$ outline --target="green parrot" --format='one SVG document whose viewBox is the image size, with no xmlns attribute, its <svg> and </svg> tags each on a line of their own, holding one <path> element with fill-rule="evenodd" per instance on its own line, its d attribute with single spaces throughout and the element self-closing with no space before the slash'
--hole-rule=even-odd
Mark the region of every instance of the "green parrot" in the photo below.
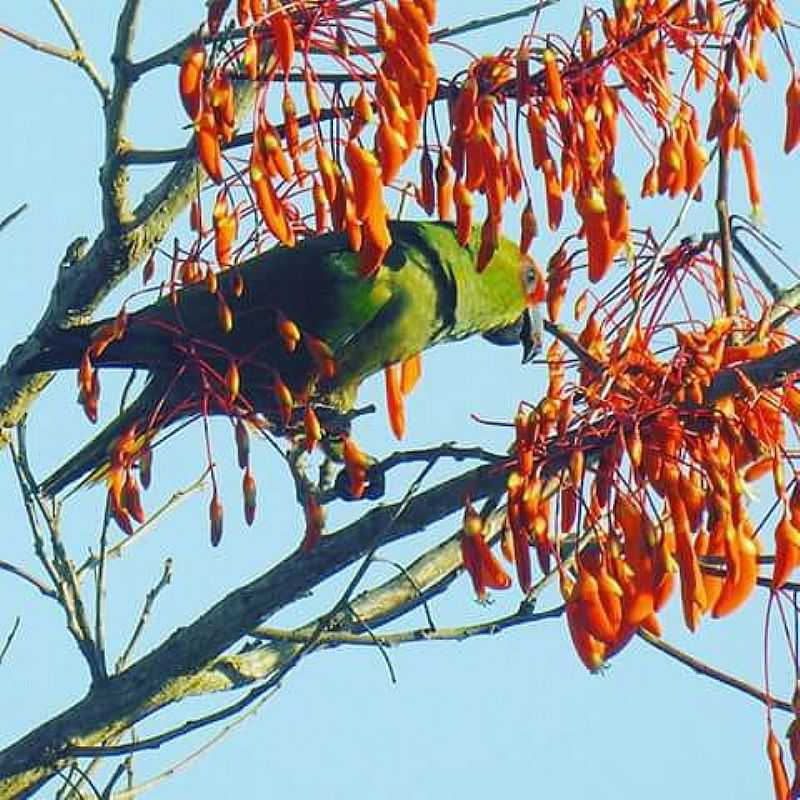
<svg viewBox="0 0 800 800">
<path fill-rule="evenodd" d="M 321 420 L 340 418 L 353 408 L 359 386 L 369 376 L 385 368 L 411 359 L 429 346 L 478 334 L 501 346 L 522 342 L 524 363 L 539 351 L 541 342 L 540 320 L 530 301 L 540 273 L 509 239 L 502 239 L 486 269 L 479 274 L 475 268 L 480 235 L 476 227 L 466 248 L 459 245 L 452 224 L 396 220 L 390 226 L 393 243 L 377 275 L 366 279 L 358 273 L 358 259 L 342 234 L 326 234 L 305 240 L 293 248 L 279 246 L 219 275 L 215 292 L 202 281 L 132 313 L 111 337 L 112 319 L 59 331 L 23 369 L 26 373 L 79 367 L 92 343 L 103 342 L 90 359 L 94 367 L 146 369 L 149 378 L 140 396 L 117 418 L 42 483 L 39 489 L 50 496 L 107 463 L 113 446 L 126 431 L 154 434 L 181 419 L 201 414 L 226 414 L 237 420 L 259 413 L 278 434 L 301 431 L 306 407 L 313 406 Z"/>
</svg>

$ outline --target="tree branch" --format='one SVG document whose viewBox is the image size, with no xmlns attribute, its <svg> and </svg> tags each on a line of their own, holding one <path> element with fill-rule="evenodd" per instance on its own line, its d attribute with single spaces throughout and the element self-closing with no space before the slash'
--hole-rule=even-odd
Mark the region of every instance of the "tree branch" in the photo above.
<svg viewBox="0 0 800 800">
<path fill-rule="evenodd" d="M 791 703 L 770 696 L 759 689 L 737 678 L 710 666 L 659 638 L 645 631 L 640 629 L 637 635 L 643 640 L 656 649 L 683 664 L 699 674 L 731 687 L 767 705 L 793 714 Z"/>
<path fill-rule="evenodd" d="M 3 646 L 0 650 L 0 665 L 1 665 L 7 654 L 20 626 L 21 618 L 17 616 Z"/>
<path fill-rule="evenodd" d="M 70 746 L 92 746 L 115 737 L 135 722 L 184 697 L 205 691 L 209 672 L 200 672 L 212 661 L 276 611 L 304 595 L 322 581 L 364 556 L 379 538 L 384 544 L 406 537 L 459 510 L 467 493 L 475 500 L 502 491 L 506 476 L 494 466 L 482 466 L 420 493 L 410 500 L 404 514 L 397 519 L 387 538 L 381 536 L 397 509 L 397 504 L 375 508 L 334 535 L 325 535 L 313 553 L 298 551 L 254 581 L 234 591 L 191 624 L 179 629 L 155 650 L 109 681 L 93 686 L 85 698 L 55 718 L 42 725 L 0 753 L 0 796 L 22 797 L 48 779 L 63 762 Z M 225 658 L 217 664 L 218 675 L 225 675 Z M 355 606 L 364 620 L 370 618 Z"/>
<path fill-rule="evenodd" d="M 28 208 L 28 204 L 23 202 L 20 206 L 0 220 L 0 231 L 3 231 L 7 227 Z"/>
</svg>

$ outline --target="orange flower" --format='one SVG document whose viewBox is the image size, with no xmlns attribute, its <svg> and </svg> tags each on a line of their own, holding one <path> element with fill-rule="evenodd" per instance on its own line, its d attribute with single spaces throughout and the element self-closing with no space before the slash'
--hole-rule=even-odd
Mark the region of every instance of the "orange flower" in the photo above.
<svg viewBox="0 0 800 800">
<path fill-rule="evenodd" d="M 461 246 L 466 246 L 471 236 L 472 228 L 472 216 L 475 203 L 471 193 L 466 188 L 460 179 L 456 179 L 454 189 L 454 199 L 456 210 L 456 222 L 457 240 Z"/>
<path fill-rule="evenodd" d="M 775 530 L 775 543 L 776 549 L 772 580 L 772 588 L 778 590 L 788 581 L 793 571 L 800 563 L 800 532 L 790 514 L 785 509 L 783 515 Z"/>
<path fill-rule="evenodd" d="M 786 125 L 784 143 L 784 150 L 788 155 L 800 142 L 800 73 L 795 73 L 791 79 L 786 94 Z"/>
<path fill-rule="evenodd" d="M 411 393 L 416 386 L 421 376 L 422 370 L 422 358 L 421 353 L 418 353 L 402 362 L 401 369 L 400 387 L 403 395 L 407 395 Z"/>
<path fill-rule="evenodd" d="M 242 56 L 243 67 L 246 76 L 249 80 L 254 81 L 258 79 L 259 57 L 259 42 L 251 28 L 247 34 Z"/>
<path fill-rule="evenodd" d="M 245 27 L 250 23 L 251 9 L 250 0 L 237 0 L 237 22 L 239 27 Z"/>
<path fill-rule="evenodd" d="M 790 788 L 781 746 L 771 727 L 768 732 L 767 743 L 767 753 L 772 775 L 773 785 L 775 796 L 775 800 L 789 800 L 790 796 Z"/>
<path fill-rule="evenodd" d="M 304 419 L 305 447 L 308 452 L 311 452 L 322 437 L 322 429 L 317 414 L 309 403 L 305 408 Z"/>
<path fill-rule="evenodd" d="M 387 409 L 391 428 L 396 438 L 401 440 L 404 436 L 406 427 L 406 421 L 403 396 L 399 375 L 399 368 L 397 364 L 389 364 L 384 367 L 385 386 Z"/>
<path fill-rule="evenodd" d="M 222 183 L 222 172 L 221 149 L 213 111 L 209 109 L 200 114 L 195 126 L 198 156 L 203 167 L 210 178 L 217 184 Z"/>
<path fill-rule="evenodd" d="M 250 179 L 257 206 L 265 223 L 272 234 L 281 242 L 291 247 L 294 243 L 294 233 L 289 225 L 282 205 L 271 181 L 265 173 L 256 156 L 256 151 L 254 149 L 250 164 Z"/>
<path fill-rule="evenodd" d="M 237 236 L 238 230 L 238 214 L 236 210 L 231 211 L 226 192 L 222 189 L 217 196 L 213 209 L 212 218 L 214 232 L 215 252 L 217 261 L 222 268 L 230 266 L 232 246 Z"/>
<path fill-rule="evenodd" d="M 490 550 L 483 537 L 483 521 L 468 499 L 465 506 L 463 529 L 460 542 L 464 566 L 471 578 L 475 592 L 480 601 L 485 599 L 488 588 L 501 590 L 508 588 L 511 584 L 510 578 Z"/>
<path fill-rule="evenodd" d="M 363 496 L 367 486 L 366 479 L 369 460 L 353 439 L 348 436 L 343 440 L 343 456 L 346 472 L 348 477 L 350 493 L 354 499 L 359 499 Z"/>
<path fill-rule="evenodd" d="M 555 53 L 549 48 L 545 48 L 543 55 L 543 62 L 548 96 L 552 101 L 557 111 L 566 114 L 569 108 L 568 104 L 563 94 L 561 78 L 556 61 Z"/>
<path fill-rule="evenodd" d="M 345 159 L 352 175 L 355 217 L 362 222 L 377 208 L 382 208 L 383 202 L 380 167 L 377 159 L 369 152 L 352 140 L 347 143 L 345 151 Z"/>
<path fill-rule="evenodd" d="M 557 230 L 561 222 L 563 210 L 562 188 L 554 161 L 551 159 L 547 159 L 542 166 L 545 183 L 546 201 L 548 216 L 548 225 L 552 231 Z"/>
<path fill-rule="evenodd" d="M 581 660 L 590 672 L 597 672 L 604 666 L 608 648 L 607 644 L 593 636 L 586 628 L 581 605 L 577 598 L 573 583 L 562 575 L 562 594 L 566 601 L 566 611 L 568 627 L 576 652 Z"/>
<path fill-rule="evenodd" d="M 376 136 L 375 144 L 382 171 L 382 181 L 384 185 L 388 185 L 394 181 L 406 159 L 408 144 L 403 134 L 391 126 L 385 113 L 381 107 L 380 113 L 381 117 Z"/>
<path fill-rule="evenodd" d="M 278 0 L 270 0 L 270 13 L 269 18 L 275 50 L 281 70 L 285 75 L 290 71 L 295 51 L 295 40 L 293 26 L 290 18 Z"/>
<path fill-rule="evenodd" d="M 192 121 L 196 121 L 200 115 L 202 109 L 203 91 L 203 75 L 205 64 L 205 49 L 200 41 L 195 41 L 187 48 L 182 60 L 179 75 L 179 93 L 186 112 Z"/>
</svg>

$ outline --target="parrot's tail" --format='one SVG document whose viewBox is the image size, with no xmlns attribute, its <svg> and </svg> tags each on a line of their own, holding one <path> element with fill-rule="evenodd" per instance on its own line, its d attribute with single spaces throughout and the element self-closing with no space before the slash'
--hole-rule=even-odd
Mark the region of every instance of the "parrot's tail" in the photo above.
<svg viewBox="0 0 800 800">
<path fill-rule="evenodd" d="M 40 492 L 49 496 L 54 496 L 68 486 L 86 476 L 90 482 L 100 481 L 107 473 L 111 451 L 116 441 L 135 423 L 140 423 L 140 428 L 162 395 L 162 388 L 155 384 L 149 384 L 136 400 L 76 453 L 44 480 L 40 484 L 38 488 Z M 144 437 L 151 438 L 145 432 Z"/>
</svg>

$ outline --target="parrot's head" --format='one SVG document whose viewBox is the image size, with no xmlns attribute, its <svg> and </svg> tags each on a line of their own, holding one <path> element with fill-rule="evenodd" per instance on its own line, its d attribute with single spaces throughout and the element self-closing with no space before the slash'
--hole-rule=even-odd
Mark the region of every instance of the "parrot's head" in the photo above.
<svg viewBox="0 0 800 800">
<path fill-rule="evenodd" d="M 483 332 L 485 340 L 501 346 L 522 345 L 522 363 L 529 363 L 541 351 L 543 335 L 541 316 L 536 306 L 544 300 L 545 285 L 541 270 L 531 257 L 520 252 L 516 244 L 504 237 L 485 271 L 489 284 L 486 291 L 495 293 L 492 283 L 496 286 L 496 293 L 502 305 L 497 308 L 498 320 L 503 317 L 502 324 Z"/>
</svg>

